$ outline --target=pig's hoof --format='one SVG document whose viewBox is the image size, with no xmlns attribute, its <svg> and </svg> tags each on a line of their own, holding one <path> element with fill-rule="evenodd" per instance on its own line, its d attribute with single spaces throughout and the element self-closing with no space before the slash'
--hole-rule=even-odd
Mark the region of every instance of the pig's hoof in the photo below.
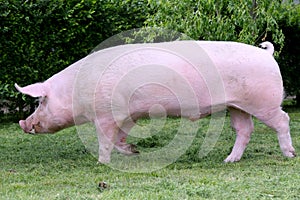
<svg viewBox="0 0 300 200">
<path fill-rule="evenodd" d="M 104 161 L 100 161 L 98 160 L 97 164 L 100 165 L 105 165 L 110 163 L 111 162 Z"/>
<path fill-rule="evenodd" d="M 295 150 L 289 150 L 291 151 L 287 151 L 283 154 L 287 157 L 292 158 L 296 157 L 296 153 Z"/>
<path fill-rule="evenodd" d="M 98 160 L 98 164 L 106 164 L 110 163 L 110 157 L 99 157 Z"/>
<path fill-rule="evenodd" d="M 226 163 L 231 163 L 236 162 L 240 160 L 240 157 L 237 157 L 229 155 L 224 161 Z"/>
<path fill-rule="evenodd" d="M 136 145 L 123 143 L 118 143 L 120 144 L 116 144 L 115 149 L 116 147 L 116 150 L 123 154 L 128 155 L 138 154 L 139 152 L 140 151 L 136 150 Z"/>
</svg>

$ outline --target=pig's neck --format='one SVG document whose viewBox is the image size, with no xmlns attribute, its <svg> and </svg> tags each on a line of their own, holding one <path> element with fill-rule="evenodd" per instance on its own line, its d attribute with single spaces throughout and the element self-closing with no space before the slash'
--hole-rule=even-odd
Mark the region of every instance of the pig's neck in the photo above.
<svg viewBox="0 0 300 200">
<path fill-rule="evenodd" d="M 88 121 L 83 117 L 79 117 L 75 116 L 74 115 L 73 96 L 74 84 L 76 77 L 76 73 L 77 73 L 80 66 L 77 62 L 60 72 L 56 74 L 47 80 L 50 84 L 52 95 L 55 99 L 59 109 L 61 117 L 65 120 L 66 124 L 66 127 L 72 126 L 76 124 L 82 124 Z M 74 117 L 77 119 L 75 121 Z"/>
</svg>

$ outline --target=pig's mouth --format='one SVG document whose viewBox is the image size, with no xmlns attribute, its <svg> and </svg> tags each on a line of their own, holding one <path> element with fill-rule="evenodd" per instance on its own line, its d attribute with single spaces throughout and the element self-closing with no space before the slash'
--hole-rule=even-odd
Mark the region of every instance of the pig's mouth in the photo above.
<svg viewBox="0 0 300 200">
<path fill-rule="evenodd" d="M 36 132 L 34 128 L 33 128 L 26 133 L 28 133 L 33 135 L 37 133 Z"/>
<path fill-rule="evenodd" d="M 30 124 L 25 122 L 27 121 L 23 120 L 20 120 L 19 123 L 20 126 L 26 134 L 27 133 L 32 134 L 32 135 L 44 133 L 54 133 L 64 128 L 63 126 L 60 126 L 56 124 L 56 127 L 52 127 L 47 129 L 43 128 L 44 127 L 39 120 L 37 123 L 34 123 Z"/>
<path fill-rule="evenodd" d="M 33 135 L 41 132 L 42 130 L 42 126 L 41 128 L 40 122 L 39 122 L 35 124 L 30 125 L 32 126 L 27 126 L 25 121 L 23 120 L 21 120 L 20 119 L 19 124 L 24 131 L 26 133 L 33 134 Z"/>
<path fill-rule="evenodd" d="M 33 123 L 32 128 L 29 132 L 30 134 L 34 134 L 42 132 L 41 131 L 41 129 L 40 122 L 36 123 L 38 124 L 34 124 Z"/>
</svg>

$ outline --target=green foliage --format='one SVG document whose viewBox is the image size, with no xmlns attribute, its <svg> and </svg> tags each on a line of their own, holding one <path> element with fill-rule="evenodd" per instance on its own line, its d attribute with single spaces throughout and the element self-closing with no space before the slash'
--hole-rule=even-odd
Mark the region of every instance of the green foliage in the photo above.
<svg viewBox="0 0 300 200">
<path fill-rule="evenodd" d="M 13 113 L 18 106 L 21 114 L 26 105 L 21 94 L 17 93 L 13 86 L 15 82 L 22 86 L 45 80 L 54 74 L 60 71 L 72 63 L 87 55 L 92 49 L 105 39 L 113 35 L 122 31 L 142 26 L 148 11 L 145 0 L 128 0 L 124 1 L 112 0 L 83 0 L 79 1 L 75 0 L 55 0 L 51 1 L 47 0 L 9 0 L 7 1 L 0 1 L 0 20 L 1 24 L 0 29 L 0 56 L 1 54 L 0 63 L 1 72 L 0 79 L 0 90 L 1 100 L 6 99 L 10 103 L 5 105 Z M 0 102 L 0 107 L 3 107 L 2 102 Z"/>
<path fill-rule="evenodd" d="M 257 1 L 255 5 L 250 1 L 237 1 L 225 0 L 219 1 L 215 0 L 203 1 L 161 0 L 150 0 L 149 2 L 152 8 L 157 10 L 156 14 L 148 16 L 146 23 L 147 26 L 157 26 L 185 33 L 186 34 L 194 39 L 209 40 L 225 40 L 238 41 L 250 44 L 255 44 L 262 41 L 268 34 L 272 34 L 272 40 L 278 45 L 283 46 L 284 37 L 278 26 L 278 21 L 289 15 L 290 4 L 281 4 L 281 1 L 275 1 L 263 0 Z"/>
<path fill-rule="evenodd" d="M 300 83 L 299 79 L 300 69 L 300 56 L 299 58 L 300 46 L 298 45 L 300 38 L 300 6 L 295 6 L 289 13 L 290 17 L 282 19 L 279 24 L 282 29 L 285 36 L 285 45 L 279 58 L 278 57 L 278 62 L 282 72 L 283 79 L 286 91 L 288 95 L 296 95 L 297 99 L 297 104 L 300 105 Z"/>
</svg>

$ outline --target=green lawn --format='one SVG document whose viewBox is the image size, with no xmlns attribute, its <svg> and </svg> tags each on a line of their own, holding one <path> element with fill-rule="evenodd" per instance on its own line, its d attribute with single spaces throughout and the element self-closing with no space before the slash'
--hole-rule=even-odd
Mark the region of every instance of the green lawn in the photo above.
<svg viewBox="0 0 300 200">
<path fill-rule="evenodd" d="M 207 129 L 209 118 L 198 121 L 200 127 L 194 140 L 186 152 L 174 163 L 159 170 L 147 173 L 130 173 L 117 170 L 104 165 L 98 165 L 95 157 L 88 153 L 78 136 L 75 128 L 70 128 L 53 135 L 42 135 L 34 136 L 23 134 L 17 124 L 10 123 L 0 124 L 0 199 L 90 199 L 135 199 L 139 200 L 156 199 L 289 199 L 300 199 L 300 161 L 299 157 L 292 159 L 284 158 L 280 151 L 276 135 L 272 130 L 255 120 L 255 131 L 241 161 L 233 164 L 224 164 L 223 161 L 230 152 L 235 136 L 230 127 L 229 118 L 227 117 L 224 129 L 215 147 L 207 156 L 200 158 L 198 153 Z M 163 147 L 175 137 L 179 119 L 168 119 L 162 130 L 148 138 L 143 139 L 129 138 L 130 141 L 136 144 L 141 152 L 152 151 Z M 300 109 L 290 110 L 291 124 L 291 130 L 294 146 L 299 155 L 300 149 Z M 103 181 L 108 184 L 108 188 L 98 188 L 98 184 Z M 140 126 L 150 122 L 146 120 L 141 120 Z"/>
</svg>

